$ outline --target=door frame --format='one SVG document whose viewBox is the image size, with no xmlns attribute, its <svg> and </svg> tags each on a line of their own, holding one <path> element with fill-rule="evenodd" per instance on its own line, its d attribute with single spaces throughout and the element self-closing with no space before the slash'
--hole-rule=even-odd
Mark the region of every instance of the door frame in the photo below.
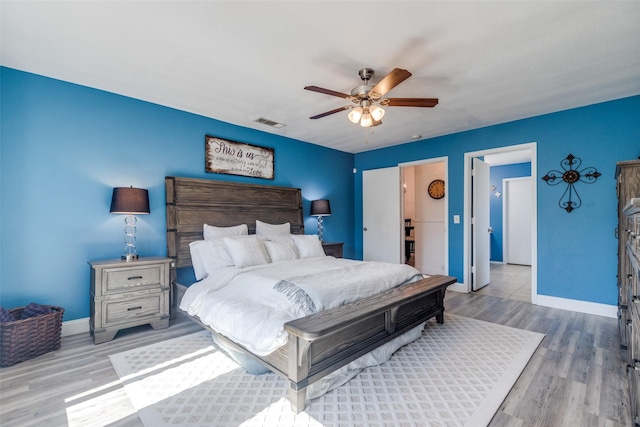
<svg viewBox="0 0 640 427">
<path fill-rule="evenodd" d="M 444 244 L 445 255 L 444 264 L 445 268 L 444 269 L 446 275 L 449 275 L 449 196 L 447 186 L 448 181 L 449 183 L 449 173 L 448 156 L 425 159 L 415 161 L 399 163 L 401 180 L 404 182 L 404 167 L 412 167 L 435 163 L 444 163 L 444 170 L 445 192 L 444 201 L 445 205 L 444 222 L 445 231 Z M 404 219 L 404 192 L 401 192 L 401 215 Z M 403 246 L 403 260 L 404 258 L 404 244 Z"/>
<path fill-rule="evenodd" d="M 471 200 L 472 196 L 471 187 L 471 183 L 472 169 L 471 168 L 472 158 L 486 156 L 492 154 L 501 154 L 515 151 L 530 150 L 531 154 L 532 202 L 532 249 L 531 282 L 531 300 L 532 304 L 537 304 L 537 266 L 538 262 L 537 251 L 537 181 L 533 178 L 537 176 L 537 144 L 534 142 L 529 143 L 507 146 L 464 153 L 464 189 L 463 212 L 465 226 L 463 228 L 463 279 L 466 292 L 472 292 L 471 273 L 471 261 L 472 257 L 471 236 Z"/>
</svg>

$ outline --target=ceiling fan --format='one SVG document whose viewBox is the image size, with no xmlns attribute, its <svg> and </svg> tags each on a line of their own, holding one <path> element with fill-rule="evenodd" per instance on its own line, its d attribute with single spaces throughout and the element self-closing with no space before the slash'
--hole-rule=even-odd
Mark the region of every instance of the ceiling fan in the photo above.
<svg viewBox="0 0 640 427">
<path fill-rule="evenodd" d="M 379 125 L 386 111 L 379 106 L 425 107 L 435 107 L 438 103 L 438 98 L 383 98 L 384 95 L 412 75 L 408 70 L 396 68 L 375 85 L 370 85 L 369 81 L 374 74 L 374 70 L 370 68 L 362 68 L 358 73 L 364 83 L 351 90 L 350 95 L 316 86 L 307 86 L 303 89 L 343 98 L 350 101 L 355 105 L 348 105 L 310 117 L 310 119 L 317 119 L 346 110 L 351 110 L 348 115 L 349 120 L 354 123 L 358 123 L 363 127 L 370 127 Z"/>
</svg>

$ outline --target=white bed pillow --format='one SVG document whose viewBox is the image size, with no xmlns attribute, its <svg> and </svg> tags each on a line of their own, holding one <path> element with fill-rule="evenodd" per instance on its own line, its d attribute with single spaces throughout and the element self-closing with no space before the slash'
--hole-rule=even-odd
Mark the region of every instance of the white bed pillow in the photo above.
<svg viewBox="0 0 640 427">
<path fill-rule="evenodd" d="M 273 236 L 290 235 L 290 223 L 288 222 L 281 224 L 271 224 L 256 220 L 256 234 L 259 235 L 268 237 Z"/>
<path fill-rule="evenodd" d="M 290 236 L 273 236 L 269 238 L 269 240 L 264 242 L 264 243 L 272 263 L 273 262 L 298 259 L 298 251 Z"/>
<path fill-rule="evenodd" d="M 203 229 L 203 235 L 205 240 L 209 240 L 220 239 L 226 237 L 239 236 L 244 235 L 248 235 L 248 228 L 246 224 L 241 224 L 236 226 L 226 227 L 220 227 L 204 224 Z"/>
<path fill-rule="evenodd" d="M 292 238 L 298 251 L 299 258 L 325 257 L 326 255 L 323 248 L 321 243 L 317 235 L 291 235 Z"/>
<path fill-rule="evenodd" d="M 206 241 L 206 244 L 202 245 L 200 252 L 204 268 L 207 273 L 207 275 L 212 274 L 221 268 L 224 268 L 234 266 L 234 262 L 227 250 L 225 243 L 223 239 L 218 239 Z"/>
<path fill-rule="evenodd" d="M 191 242 L 189 246 L 191 251 L 192 263 L 197 280 L 201 280 L 218 269 L 235 265 L 233 260 L 228 253 L 223 239 L 217 239 L 215 240 L 204 240 Z"/>
<path fill-rule="evenodd" d="M 200 252 L 200 248 L 204 240 L 200 240 L 198 241 L 194 241 L 189 244 L 190 253 L 191 259 L 191 264 L 192 264 L 196 280 L 201 280 L 206 277 L 208 274 L 205 269 Z"/>
<path fill-rule="evenodd" d="M 224 237 L 224 242 L 228 252 L 232 259 L 235 266 L 241 268 L 257 265 L 266 264 L 270 262 L 269 256 L 263 243 L 264 239 L 259 236 L 253 235 L 247 236 Z"/>
</svg>

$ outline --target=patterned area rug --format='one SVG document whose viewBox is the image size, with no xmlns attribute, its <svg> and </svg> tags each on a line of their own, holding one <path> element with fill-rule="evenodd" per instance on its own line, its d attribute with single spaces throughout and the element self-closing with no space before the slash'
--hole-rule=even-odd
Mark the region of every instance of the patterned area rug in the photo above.
<svg viewBox="0 0 640 427">
<path fill-rule="evenodd" d="M 110 356 L 112 362 L 134 406 L 146 427 L 172 426 L 445 426 L 484 426 L 488 424 L 542 340 L 544 335 L 453 315 L 446 314 L 445 323 L 439 326 L 433 319 L 429 321 L 421 338 L 397 351 L 388 362 L 365 370 L 346 384 L 308 403 L 305 410 L 297 415 L 292 412 L 286 398 L 288 383 L 274 374 L 251 376 L 214 346 L 209 333 L 205 331 Z"/>
</svg>

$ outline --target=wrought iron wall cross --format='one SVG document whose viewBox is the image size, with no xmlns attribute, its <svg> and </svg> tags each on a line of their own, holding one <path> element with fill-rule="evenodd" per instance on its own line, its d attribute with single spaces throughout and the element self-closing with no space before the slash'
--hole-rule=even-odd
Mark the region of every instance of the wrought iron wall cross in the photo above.
<svg viewBox="0 0 640 427">
<path fill-rule="evenodd" d="M 570 154 L 560 162 L 561 166 L 564 172 L 553 170 L 549 171 L 542 179 L 549 185 L 556 185 L 562 182 L 566 183 L 567 187 L 559 201 L 558 205 L 569 213 L 573 210 L 581 206 L 582 202 L 580 197 L 574 185 L 579 181 L 589 184 L 594 183 L 601 174 L 597 171 L 595 167 L 588 167 L 579 171 L 582 161 L 581 159 Z M 577 201 L 572 200 L 574 193 Z"/>
</svg>

